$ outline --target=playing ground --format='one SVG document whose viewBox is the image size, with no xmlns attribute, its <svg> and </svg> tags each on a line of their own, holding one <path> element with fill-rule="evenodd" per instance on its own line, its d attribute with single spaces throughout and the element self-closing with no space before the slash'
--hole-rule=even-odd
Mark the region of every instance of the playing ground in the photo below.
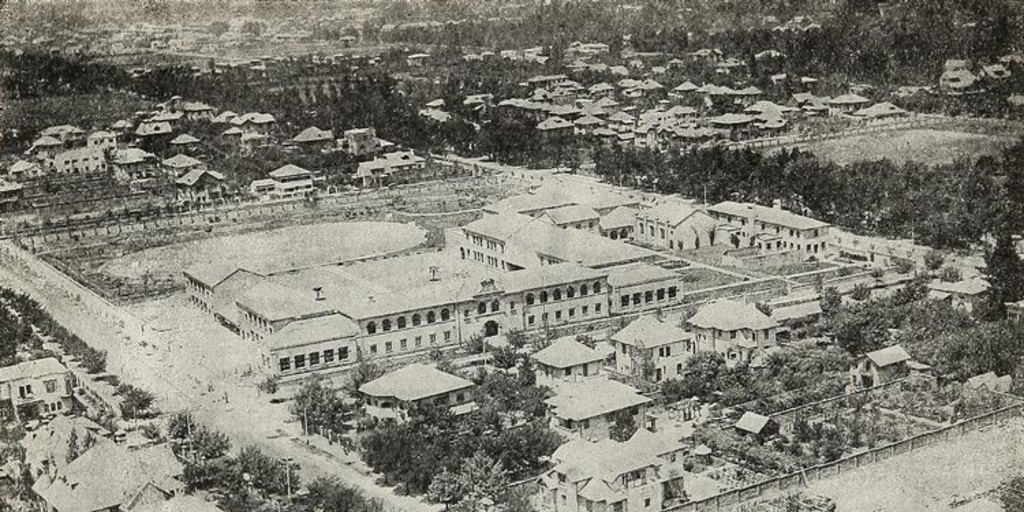
<svg viewBox="0 0 1024 512">
<path fill-rule="evenodd" d="M 898 163 L 914 161 L 926 164 L 941 164 L 950 163 L 961 157 L 977 158 L 977 156 L 998 154 L 1003 148 L 1014 142 L 1013 138 L 962 132 L 924 129 L 890 132 L 882 132 L 822 141 L 802 147 L 822 158 L 830 159 L 839 164 L 848 164 L 855 161 L 888 159 Z"/>
<path fill-rule="evenodd" d="M 970 433 L 965 436 L 860 468 L 833 478 L 811 484 L 807 491 L 835 499 L 839 511 L 895 511 L 906 512 L 955 510 L 950 501 L 955 495 L 969 499 L 994 489 L 1011 476 L 1019 475 L 1024 467 L 1024 425 L 1018 417 L 1008 423 Z"/>
<path fill-rule="evenodd" d="M 224 236 L 145 249 L 112 260 L 103 265 L 100 271 L 117 276 L 135 278 L 147 273 L 155 275 L 179 275 L 184 270 L 195 264 L 228 262 L 255 270 L 280 270 L 332 263 L 377 254 L 385 254 L 417 246 L 425 241 L 425 231 L 415 225 L 381 222 L 337 222 L 294 226 L 251 233 Z"/>
</svg>

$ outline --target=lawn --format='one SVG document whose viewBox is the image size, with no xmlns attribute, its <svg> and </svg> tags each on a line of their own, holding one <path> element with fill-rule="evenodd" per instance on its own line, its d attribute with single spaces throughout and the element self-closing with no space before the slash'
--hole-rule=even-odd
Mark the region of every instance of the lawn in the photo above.
<svg viewBox="0 0 1024 512">
<path fill-rule="evenodd" d="M 294 226 L 250 233 L 224 236 L 149 248 L 113 259 L 102 266 L 100 271 L 116 277 L 135 278 L 148 274 L 160 276 L 179 275 L 185 269 L 195 264 L 217 262 L 228 262 L 255 269 L 284 269 L 325 264 L 374 254 L 387 253 L 414 247 L 424 242 L 424 231 L 415 225 L 380 222 L 335 222 Z"/>
<path fill-rule="evenodd" d="M 856 161 L 888 159 L 898 163 L 913 161 L 931 165 L 952 163 L 955 159 L 963 157 L 976 158 L 983 155 L 996 155 L 1005 147 L 1013 143 L 1013 138 L 962 132 L 927 129 L 915 129 L 895 132 L 881 132 L 816 142 L 805 147 L 811 152 L 824 159 L 828 159 L 840 164 L 848 164 Z"/>
<path fill-rule="evenodd" d="M 686 268 L 677 271 L 682 277 L 681 281 L 680 292 L 684 293 L 731 284 L 740 281 L 740 279 L 730 275 L 718 272 L 705 268 Z"/>
</svg>

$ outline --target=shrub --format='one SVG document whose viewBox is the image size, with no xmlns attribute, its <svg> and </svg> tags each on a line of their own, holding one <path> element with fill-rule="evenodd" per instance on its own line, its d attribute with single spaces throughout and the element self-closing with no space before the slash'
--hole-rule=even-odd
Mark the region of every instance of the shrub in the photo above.
<svg viewBox="0 0 1024 512">
<path fill-rule="evenodd" d="M 276 393 L 279 389 L 278 377 L 273 375 L 263 380 L 258 386 L 259 390 L 272 395 Z"/>
<path fill-rule="evenodd" d="M 926 254 L 924 258 L 924 262 L 927 269 L 931 271 L 935 271 L 942 267 L 945 260 L 944 256 L 941 251 L 933 250 Z"/>
<path fill-rule="evenodd" d="M 962 280 L 962 274 L 960 270 L 954 267 L 948 267 L 948 266 L 941 269 L 939 273 L 939 279 L 942 281 L 951 283 L 958 282 Z"/>
<path fill-rule="evenodd" d="M 857 301 L 864 301 L 871 297 L 871 289 L 863 284 L 857 284 L 854 288 L 851 294 L 851 298 Z"/>
<path fill-rule="evenodd" d="M 895 263 L 895 267 L 896 271 L 900 274 L 907 274 L 914 270 L 915 266 L 913 262 L 909 260 L 899 259 Z"/>
<path fill-rule="evenodd" d="M 107 355 L 106 351 L 100 351 L 87 346 L 79 354 L 82 364 L 88 373 L 92 374 L 101 373 L 106 370 L 107 360 Z"/>
</svg>

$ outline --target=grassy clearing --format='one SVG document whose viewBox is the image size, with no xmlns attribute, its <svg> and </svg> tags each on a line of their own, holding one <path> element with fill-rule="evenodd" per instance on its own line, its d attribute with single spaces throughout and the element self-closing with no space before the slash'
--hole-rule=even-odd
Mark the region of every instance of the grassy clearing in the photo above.
<svg viewBox="0 0 1024 512">
<path fill-rule="evenodd" d="M 895 132 L 882 132 L 823 141 L 811 144 L 806 148 L 821 158 L 831 160 L 839 164 L 848 164 L 856 161 L 888 159 L 899 164 L 911 161 L 932 165 L 950 163 L 959 158 L 976 158 L 983 155 L 996 155 L 1004 148 L 1013 143 L 1013 139 L 1008 137 L 942 130 L 920 129 Z"/>
<path fill-rule="evenodd" d="M 688 268 L 680 271 L 682 278 L 681 292 L 687 292 L 722 286 L 740 281 L 740 279 L 730 275 L 703 268 Z"/>
</svg>

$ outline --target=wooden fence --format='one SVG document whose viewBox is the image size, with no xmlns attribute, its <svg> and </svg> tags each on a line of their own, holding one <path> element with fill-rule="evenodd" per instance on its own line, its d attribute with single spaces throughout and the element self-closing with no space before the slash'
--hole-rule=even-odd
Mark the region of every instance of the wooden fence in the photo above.
<svg viewBox="0 0 1024 512">
<path fill-rule="evenodd" d="M 882 446 L 789 474 L 772 478 L 753 484 L 729 490 L 702 500 L 689 502 L 665 509 L 672 512 L 689 512 L 728 511 L 745 502 L 758 498 L 767 493 L 774 491 L 783 491 L 816 481 L 834 477 L 858 468 L 899 455 L 954 439 L 972 431 L 992 426 L 1022 415 L 1023 402 L 1022 402 L 945 427 L 908 438 L 898 442 Z"/>
</svg>

